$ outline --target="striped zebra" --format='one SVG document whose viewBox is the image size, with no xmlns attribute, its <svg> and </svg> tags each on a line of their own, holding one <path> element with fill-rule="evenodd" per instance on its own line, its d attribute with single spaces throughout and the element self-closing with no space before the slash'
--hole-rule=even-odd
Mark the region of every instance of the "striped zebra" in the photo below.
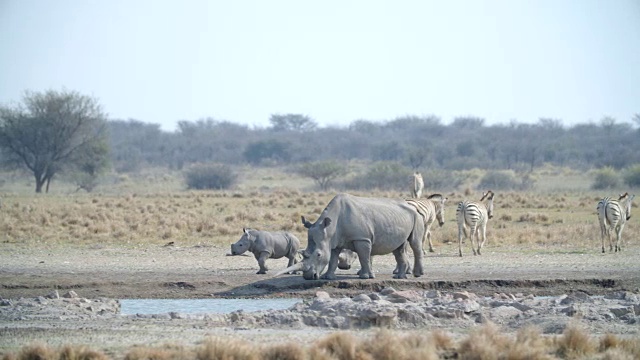
<svg viewBox="0 0 640 360">
<path fill-rule="evenodd" d="M 625 224 L 631 217 L 631 205 L 635 195 L 629 196 L 628 192 L 618 196 L 618 200 L 614 200 L 609 197 L 606 197 L 600 200 L 597 205 L 597 211 L 601 232 L 602 252 L 605 253 L 605 236 L 609 239 L 610 251 L 614 249 L 609 231 L 614 228 L 616 235 L 615 252 L 621 251 L 621 234 Z"/>
<path fill-rule="evenodd" d="M 423 239 L 423 254 L 426 254 L 425 246 L 427 241 L 429 245 L 429 252 L 435 252 L 432 244 L 430 227 L 437 218 L 439 226 L 443 226 L 445 222 L 444 216 L 445 212 L 445 203 L 447 199 L 440 194 L 432 194 L 424 200 L 418 199 L 406 199 L 406 202 L 415 207 L 417 211 L 423 218 L 425 226 L 425 231 Z"/>
<path fill-rule="evenodd" d="M 414 172 L 413 177 L 412 175 L 412 180 L 410 192 L 411 194 L 411 198 L 419 198 L 421 197 L 424 186 L 424 182 L 422 176 L 420 172 Z"/>
<path fill-rule="evenodd" d="M 461 247 L 463 235 L 467 238 L 467 226 L 469 227 L 470 233 L 471 245 L 474 255 L 480 255 L 483 246 L 486 240 L 486 227 L 488 220 L 493 217 L 493 207 L 494 193 L 490 190 L 483 194 L 480 202 L 463 201 L 458 204 L 456 214 L 458 226 L 459 257 L 463 257 Z M 474 237 L 476 238 L 477 248 L 477 253 L 474 245 Z M 479 232 L 481 232 L 482 237 L 482 241 L 480 241 Z"/>
</svg>

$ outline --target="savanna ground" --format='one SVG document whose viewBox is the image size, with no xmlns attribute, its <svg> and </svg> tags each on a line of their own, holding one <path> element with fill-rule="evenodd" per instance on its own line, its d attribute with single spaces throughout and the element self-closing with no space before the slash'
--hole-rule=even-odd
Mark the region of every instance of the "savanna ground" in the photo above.
<svg viewBox="0 0 640 360">
<path fill-rule="evenodd" d="M 448 198 L 446 225 L 432 230 L 436 252 L 426 255 L 424 277 L 392 280 L 393 255 L 374 258 L 375 280 L 359 280 L 353 271 L 340 271 L 338 281 L 304 281 L 301 276 L 256 275 L 257 263 L 253 256 L 227 256 L 230 244 L 238 240 L 244 227 L 273 231 L 286 230 L 295 233 L 306 246 L 306 232 L 300 221 L 301 215 L 314 220 L 336 192 L 317 192 L 310 181 L 273 170 L 245 171 L 237 189 L 230 191 L 184 191 L 180 177 L 172 174 L 148 172 L 137 177 L 120 177 L 90 194 L 74 192 L 72 188 L 57 184 L 49 194 L 34 195 L 26 178 L 8 179 L 0 189 L 0 297 L 6 299 L 43 296 L 56 289 L 62 292 L 72 290 L 87 298 L 311 297 L 320 289 L 334 296 L 350 296 L 391 286 L 397 289 L 437 289 L 443 291 L 464 290 L 489 297 L 495 293 L 520 293 L 538 295 L 557 295 L 579 291 L 599 295 L 621 290 L 640 292 L 640 226 L 636 206 L 624 232 L 623 253 L 602 253 L 595 207 L 599 197 L 616 194 L 590 191 L 588 176 L 563 169 L 539 173 L 536 189 L 528 192 L 496 192 L 495 216 L 488 225 L 488 239 L 482 256 L 473 256 L 468 241 L 463 246 L 463 258 L 458 257 L 455 204 L 466 198 L 478 200 L 482 193 L 471 184 L 460 191 L 443 192 Z M 104 324 L 94 321 L 55 321 L 47 320 L 0 323 L 0 354 L 13 354 L 35 342 L 55 346 L 75 344 L 98 350 L 112 357 L 149 358 L 148 352 L 132 355 L 133 346 L 201 346 L 201 350 L 212 344 L 208 338 L 249 338 L 254 345 L 312 342 L 332 334 L 332 330 L 241 329 L 211 326 L 201 321 L 152 323 L 129 321 Z M 451 340 L 474 336 L 476 329 L 444 329 L 434 336 Z M 403 198 L 409 194 L 401 192 L 358 193 L 358 195 Z M 267 261 L 271 273 L 286 266 L 286 258 Z M 373 330 L 351 332 L 351 336 L 373 339 L 380 334 Z M 481 337 L 498 330 L 483 328 Z M 427 185 L 425 193 L 442 192 Z M 591 336 L 607 336 L 598 330 Z M 401 337 L 412 333 L 395 333 Z"/>
</svg>

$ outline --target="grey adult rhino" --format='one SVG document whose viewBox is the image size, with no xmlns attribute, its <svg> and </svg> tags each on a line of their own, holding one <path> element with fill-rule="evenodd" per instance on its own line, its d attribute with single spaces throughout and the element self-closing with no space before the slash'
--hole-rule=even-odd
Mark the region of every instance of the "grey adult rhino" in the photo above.
<svg viewBox="0 0 640 360">
<path fill-rule="evenodd" d="M 296 256 L 300 247 L 300 240 L 294 235 L 287 232 L 270 232 L 251 229 L 243 228 L 243 235 L 237 242 L 231 245 L 231 251 L 232 255 L 240 255 L 247 251 L 252 252 L 258 262 L 260 269 L 256 274 L 266 274 L 268 269 L 266 266 L 266 259 L 271 258 L 278 259 L 286 256 L 289 260 L 288 267 L 297 263 Z"/>
<path fill-rule="evenodd" d="M 347 194 L 338 194 L 329 203 L 315 223 L 311 223 L 302 216 L 302 222 L 308 230 L 308 245 L 304 253 L 303 261 L 281 271 L 277 275 L 296 270 L 302 270 L 304 279 L 336 279 L 335 271 L 338 265 L 339 256 L 344 248 L 356 252 L 362 269 L 358 273 L 360 278 L 375 278 L 371 268 L 371 256 L 393 253 L 397 263 L 398 273 L 393 276 L 397 278 L 405 278 L 409 265 L 406 258 L 405 249 L 407 242 L 412 246 L 415 260 L 413 274 L 417 277 L 423 275 L 422 250 L 422 239 L 425 231 L 423 219 L 414 208 L 403 200 L 397 199 L 359 197 Z M 326 268 L 327 272 L 321 276 L 322 271 Z"/>
</svg>

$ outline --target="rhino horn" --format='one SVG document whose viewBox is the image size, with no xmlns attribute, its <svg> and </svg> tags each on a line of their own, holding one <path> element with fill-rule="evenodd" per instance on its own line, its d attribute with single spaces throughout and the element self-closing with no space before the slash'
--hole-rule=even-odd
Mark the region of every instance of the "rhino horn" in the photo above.
<svg viewBox="0 0 640 360">
<path fill-rule="evenodd" d="M 283 274 L 292 272 L 299 271 L 303 269 L 303 262 L 299 262 L 287 268 L 276 273 L 273 277 L 277 277 Z"/>
</svg>

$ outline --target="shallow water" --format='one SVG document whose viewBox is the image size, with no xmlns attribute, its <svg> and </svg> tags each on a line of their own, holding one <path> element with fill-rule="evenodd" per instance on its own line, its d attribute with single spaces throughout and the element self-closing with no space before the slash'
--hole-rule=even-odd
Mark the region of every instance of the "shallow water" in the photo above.
<svg viewBox="0 0 640 360">
<path fill-rule="evenodd" d="M 241 310 L 247 312 L 263 310 L 276 310 L 287 309 L 303 300 L 294 298 L 292 299 L 285 299 L 120 299 L 121 314 L 125 315 L 136 314 L 159 314 L 171 312 L 188 313 L 230 313 L 234 311 Z"/>
</svg>

